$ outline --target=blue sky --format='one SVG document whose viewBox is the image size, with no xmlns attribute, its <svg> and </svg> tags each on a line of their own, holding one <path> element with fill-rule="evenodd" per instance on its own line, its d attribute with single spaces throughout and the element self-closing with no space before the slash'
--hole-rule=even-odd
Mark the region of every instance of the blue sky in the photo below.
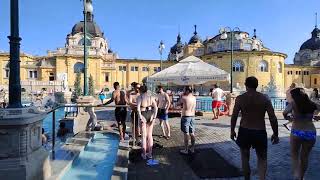
<svg viewBox="0 0 320 180">
<path fill-rule="evenodd" d="M 166 46 L 165 53 L 167 54 L 170 48 L 175 42 L 179 27 L 184 42 L 189 40 L 193 32 L 193 25 L 197 23 L 199 35 L 204 39 L 208 36 L 215 36 L 221 26 L 238 27 L 243 31 L 248 31 L 251 35 L 256 27 L 258 37 L 262 39 L 265 46 L 270 48 L 274 51 L 282 52 L 288 54 L 287 62 L 291 63 L 295 53 L 303 42 L 309 38 L 315 23 L 314 12 L 320 13 L 319 0 L 228 0 L 115 0 L 93 0 L 95 20 L 100 26 L 108 40 L 112 49 L 122 58 L 160 59 L 157 47 L 162 39 Z M 20 25 L 21 47 L 24 52 L 35 55 L 45 55 L 47 50 L 53 50 L 64 46 L 66 35 L 71 32 L 73 25 L 82 19 L 82 3 L 78 0 L 20 0 Z M 9 51 L 8 37 L 10 29 L 9 18 L 9 0 L 0 0 L 0 50 Z"/>
</svg>

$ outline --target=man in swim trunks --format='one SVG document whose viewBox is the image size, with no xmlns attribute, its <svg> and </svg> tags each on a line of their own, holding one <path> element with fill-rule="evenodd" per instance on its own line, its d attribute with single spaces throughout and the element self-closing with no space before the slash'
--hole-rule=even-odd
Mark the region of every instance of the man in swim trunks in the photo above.
<svg viewBox="0 0 320 180">
<path fill-rule="evenodd" d="M 132 130 L 132 135 L 134 132 L 135 136 L 135 140 L 137 141 L 139 136 L 140 136 L 139 119 L 137 111 L 137 99 L 140 94 L 140 84 L 138 83 L 134 84 L 132 85 L 134 85 L 133 90 L 129 95 L 129 103 L 131 110 L 131 114 Z"/>
<path fill-rule="evenodd" d="M 125 138 L 126 126 L 127 108 L 125 107 L 116 107 L 115 110 L 115 117 L 118 124 L 119 132 L 120 134 L 120 138 L 121 142 Z M 113 102 L 114 100 L 115 104 L 116 105 L 120 105 L 124 106 L 127 104 L 127 100 L 125 92 L 120 90 L 120 87 L 119 82 L 115 82 L 113 85 L 115 90 L 113 91 L 111 99 L 103 105 L 107 105 Z"/>
<path fill-rule="evenodd" d="M 220 106 L 223 104 L 222 99 L 224 96 L 225 95 L 223 90 L 216 84 L 215 83 L 214 88 L 212 92 L 212 99 L 213 97 L 212 106 L 213 115 L 213 120 L 218 119 L 220 114 Z"/>
<path fill-rule="evenodd" d="M 244 174 L 246 180 L 250 180 L 250 166 L 249 162 L 250 154 L 250 149 L 251 147 L 255 149 L 258 159 L 258 172 L 260 180 L 264 180 L 266 175 L 267 163 L 267 135 L 265 121 L 265 114 L 267 111 L 269 118 L 270 122 L 273 132 L 271 139 L 272 144 L 276 144 L 279 142 L 278 133 L 278 123 L 271 102 L 267 96 L 263 94 L 256 91 L 256 89 L 258 86 L 258 81 L 254 76 L 246 78 L 245 84 L 247 92 L 241 95 L 236 98 L 232 116 L 231 121 L 231 139 L 235 141 L 236 135 L 235 128 L 239 112 L 241 111 L 241 117 L 240 126 L 236 142 L 240 148 L 242 162 L 242 166 Z"/>
<path fill-rule="evenodd" d="M 196 102 L 196 97 L 192 94 L 192 90 L 191 87 L 187 86 L 186 88 L 185 86 L 185 91 L 180 101 L 182 105 L 181 130 L 184 134 L 184 144 L 185 148 L 179 152 L 182 154 L 188 154 L 189 152 L 188 141 L 189 143 L 189 136 L 191 140 L 191 144 L 190 151 L 192 153 L 194 153 L 195 140 L 195 136 L 194 134 L 195 130 L 194 123 L 195 114 Z"/>
<path fill-rule="evenodd" d="M 169 139 L 170 137 L 170 127 L 168 119 L 168 113 L 170 106 L 170 99 L 167 93 L 165 92 L 164 91 L 162 86 L 158 86 L 158 98 L 157 96 L 158 102 L 158 118 L 160 121 L 160 125 L 162 129 L 163 135 L 166 139 Z M 167 134 L 166 132 L 165 128 L 166 129 L 167 129 Z M 164 126 L 165 124 L 165 127 Z"/>
</svg>

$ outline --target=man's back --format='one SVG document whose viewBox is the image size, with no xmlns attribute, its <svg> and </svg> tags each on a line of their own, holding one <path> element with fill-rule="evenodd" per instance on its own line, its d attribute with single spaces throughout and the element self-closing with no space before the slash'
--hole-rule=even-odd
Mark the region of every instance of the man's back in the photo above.
<svg viewBox="0 0 320 180">
<path fill-rule="evenodd" d="M 126 96 L 124 92 L 119 90 L 115 90 L 113 93 L 113 98 L 115 102 L 116 105 L 126 105 Z"/>
<path fill-rule="evenodd" d="M 267 96 L 261 93 L 254 91 L 250 92 L 247 92 L 241 95 L 236 98 L 236 103 L 234 108 L 234 112 L 236 113 L 240 111 L 242 116 L 240 123 L 240 126 L 245 128 L 263 130 L 265 129 L 265 113 L 268 112 L 269 118 L 273 119 L 277 119 L 276 118 L 274 114 L 274 110 L 270 101 L 267 97 Z"/>
<path fill-rule="evenodd" d="M 190 93 L 187 95 L 182 96 L 182 101 L 183 105 L 182 112 L 182 116 L 195 116 L 196 99 L 195 96 L 194 96 Z"/>
<path fill-rule="evenodd" d="M 224 94 L 224 91 L 223 90 L 219 88 L 215 88 L 212 93 L 212 95 L 213 99 L 217 101 L 221 101 Z"/>
</svg>

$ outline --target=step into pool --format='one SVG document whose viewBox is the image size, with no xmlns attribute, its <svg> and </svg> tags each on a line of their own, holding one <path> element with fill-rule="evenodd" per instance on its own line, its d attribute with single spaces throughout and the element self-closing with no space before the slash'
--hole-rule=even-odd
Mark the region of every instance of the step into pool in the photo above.
<svg viewBox="0 0 320 180">
<path fill-rule="evenodd" d="M 95 135 L 85 148 L 73 162 L 69 169 L 66 172 L 62 178 L 62 180 L 106 180 L 111 179 L 112 174 L 114 165 L 117 157 L 117 153 L 119 144 L 119 140 L 118 135 L 110 133 L 95 133 Z"/>
</svg>

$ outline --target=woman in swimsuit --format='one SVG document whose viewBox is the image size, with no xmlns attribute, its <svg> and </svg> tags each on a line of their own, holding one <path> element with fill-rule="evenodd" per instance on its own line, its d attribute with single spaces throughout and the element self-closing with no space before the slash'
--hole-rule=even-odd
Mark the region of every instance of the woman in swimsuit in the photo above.
<svg viewBox="0 0 320 180">
<path fill-rule="evenodd" d="M 294 178 L 298 180 L 302 180 L 307 169 L 308 163 L 309 155 L 315 143 L 316 139 L 316 129 L 312 121 L 314 112 L 315 111 L 320 109 L 320 106 L 311 101 L 306 93 L 305 93 L 303 88 L 296 88 L 290 91 L 293 101 L 293 102 L 288 105 L 283 113 L 285 119 L 292 121 L 292 126 L 290 138 L 291 152 L 293 171 Z"/>
<path fill-rule="evenodd" d="M 157 104 L 154 97 L 151 96 L 151 94 L 147 93 L 147 87 L 145 86 L 141 86 L 140 89 L 141 95 L 138 97 L 137 102 L 137 109 L 140 121 L 141 128 L 142 134 L 142 150 L 143 148 L 142 154 L 142 158 L 145 159 L 147 158 L 145 157 L 152 158 L 153 137 L 152 136 L 154 121 L 154 120 L 157 116 Z"/>
</svg>

